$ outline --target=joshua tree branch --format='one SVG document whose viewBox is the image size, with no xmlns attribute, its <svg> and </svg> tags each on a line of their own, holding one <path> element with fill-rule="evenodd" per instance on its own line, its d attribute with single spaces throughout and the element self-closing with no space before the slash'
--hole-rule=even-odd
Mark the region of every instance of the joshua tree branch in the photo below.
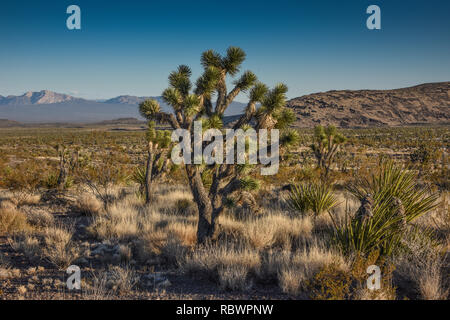
<svg viewBox="0 0 450 320">
<path fill-rule="evenodd" d="M 242 127 L 244 124 L 248 124 L 251 120 L 256 112 L 256 102 L 254 101 L 250 101 L 247 106 L 246 109 L 245 113 L 240 117 L 238 121 L 233 127 L 234 131 L 235 130 Z"/>
</svg>

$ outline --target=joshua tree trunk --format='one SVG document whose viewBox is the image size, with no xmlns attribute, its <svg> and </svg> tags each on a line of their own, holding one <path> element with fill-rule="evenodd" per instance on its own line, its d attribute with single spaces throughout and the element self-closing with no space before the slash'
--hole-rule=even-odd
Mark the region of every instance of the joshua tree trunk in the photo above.
<svg viewBox="0 0 450 320">
<path fill-rule="evenodd" d="M 147 161 L 146 165 L 145 184 L 145 203 L 148 204 L 151 202 L 152 196 L 152 177 L 153 165 L 154 161 L 153 146 L 151 142 L 149 144 Z"/>
<path fill-rule="evenodd" d="M 213 210 L 208 193 L 203 184 L 200 173 L 194 165 L 186 165 L 186 171 L 189 179 L 189 183 L 193 194 L 194 200 L 197 205 L 199 213 L 198 227 L 197 232 L 197 243 L 204 243 L 206 239 L 211 238 L 215 231 L 215 223 L 213 226 L 212 220 L 213 214 Z"/>
<path fill-rule="evenodd" d="M 63 148 L 60 152 L 60 170 L 57 182 L 58 189 L 64 189 L 65 186 L 67 181 L 67 172 L 66 161 L 64 151 L 64 149 Z"/>
</svg>

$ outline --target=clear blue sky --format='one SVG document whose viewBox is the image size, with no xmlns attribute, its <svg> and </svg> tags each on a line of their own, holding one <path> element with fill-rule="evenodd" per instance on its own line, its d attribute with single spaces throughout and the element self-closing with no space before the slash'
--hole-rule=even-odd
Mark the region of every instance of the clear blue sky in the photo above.
<svg viewBox="0 0 450 320">
<path fill-rule="evenodd" d="M 108 98 L 122 94 L 141 95 L 159 95 L 166 86 L 168 73 L 180 64 L 188 64 L 193 68 L 195 77 L 201 73 L 199 58 L 202 51 L 211 48 L 221 52 L 231 45 L 242 47 L 248 53 L 244 68 L 254 71 L 260 80 L 270 85 L 284 81 L 289 87 L 289 98 L 309 93 L 334 89 L 389 88 L 403 87 L 420 83 L 450 80 L 450 0 L 426 0 L 352 1 L 321 0 L 311 1 L 196 0 L 148 1 L 77 0 L 39 1 L 3 0 L 0 4 L 0 95 L 6 95 L 46 89 L 88 98 Z M 66 7 L 72 4 L 80 5 L 82 15 L 82 31 L 69 31 L 66 27 Z M 371 3 L 381 6 L 382 29 L 371 31 L 366 28 L 366 9 Z"/>
</svg>

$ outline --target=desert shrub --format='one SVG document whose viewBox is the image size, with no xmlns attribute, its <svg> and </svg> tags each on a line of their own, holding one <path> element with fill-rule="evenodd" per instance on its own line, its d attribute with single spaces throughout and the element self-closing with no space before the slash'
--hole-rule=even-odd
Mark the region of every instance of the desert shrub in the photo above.
<svg viewBox="0 0 450 320">
<path fill-rule="evenodd" d="M 41 248 L 39 239 L 33 235 L 26 235 L 25 232 L 14 237 L 11 243 L 12 248 L 17 251 L 23 253 L 28 260 L 32 262 L 36 262 L 40 260 L 41 256 Z"/>
<path fill-rule="evenodd" d="M 8 167 L 5 171 L 3 179 L 0 182 L 0 186 L 9 190 L 13 193 L 15 200 L 19 206 L 25 203 L 27 199 L 34 195 L 37 191 L 39 187 L 43 185 L 45 167 L 42 162 L 35 160 L 28 160 L 17 164 L 13 167 Z"/>
<path fill-rule="evenodd" d="M 358 254 L 355 255 L 352 262 L 351 269 L 352 286 L 351 291 L 353 299 L 370 300 L 393 300 L 396 296 L 396 289 L 393 285 L 393 274 L 395 267 L 391 259 L 387 259 L 380 255 L 380 251 L 375 250 L 366 255 Z M 367 277 L 368 279 L 367 268 L 372 265 L 377 265 L 381 271 L 381 278 L 380 289 L 371 291 L 367 287 Z"/>
<path fill-rule="evenodd" d="M 439 244 L 434 237 L 432 230 L 413 227 L 407 234 L 402 244 L 402 251 L 395 257 L 394 262 L 396 266 L 395 274 L 402 280 L 413 284 L 412 288 L 409 286 L 403 289 L 414 298 L 417 294 L 422 298 L 428 300 L 434 300 L 445 299 L 448 295 L 448 289 L 445 282 L 445 267 L 446 255 L 439 249 Z"/>
<path fill-rule="evenodd" d="M 22 233 L 15 236 L 11 244 L 14 249 L 15 250 L 22 253 L 33 263 L 44 259 L 56 266 L 62 269 L 66 268 L 78 257 L 79 251 L 72 241 L 73 231 L 71 227 L 61 226 L 50 226 L 50 227 L 31 233 Z"/>
<path fill-rule="evenodd" d="M 196 206 L 194 202 L 192 200 L 188 199 L 177 199 L 175 203 L 175 210 L 178 215 L 185 216 L 194 216 L 196 213 Z"/>
<path fill-rule="evenodd" d="M 304 248 L 294 252 L 280 252 L 270 259 L 264 258 L 263 263 L 272 261 L 272 267 L 265 265 L 261 265 L 266 274 L 270 271 L 277 270 L 277 275 L 278 283 L 283 292 L 293 295 L 297 295 L 302 292 L 307 292 L 309 283 L 321 268 L 328 264 L 335 263 L 340 270 L 347 272 L 350 270 L 348 262 L 337 252 L 327 249 L 324 243 L 320 243 L 312 242 L 308 248 Z"/>
<path fill-rule="evenodd" d="M 218 272 L 219 282 L 220 288 L 224 290 L 239 291 L 244 291 L 249 289 L 252 285 L 251 281 L 249 281 L 248 276 L 249 271 L 247 267 L 240 265 L 233 265 L 223 266 L 223 265 L 218 267 Z"/>
<path fill-rule="evenodd" d="M 13 233 L 26 231 L 31 228 L 27 222 L 27 218 L 25 214 L 21 211 L 17 209 L 13 208 L 4 208 L 0 207 L 0 233 L 12 234 Z"/>
<path fill-rule="evenodd" d="M 106 283 L 106 287 L 114 292 L 121 294 L 126 294 L 133 290 L 137 285 L 139 281 L 139 277 L 134 269 L 128 266 L 123 267 L 119 266 L 111 266 L 108 270 L 107 275 L 108 275 Z"/>
<path fill-rule="evenodd" d="M 86 184 L 89 188 L 97 197 L 103 201 L 105 208 L 114 201 L 113 191 L 115 186 L 123 184 L 129 179 L 130 173 L 126 166 L 129 161 L 128 156 L 123 154 L 119 149 L 114 151 L 111 151 L 104 155 L 100 158 L 93 158 L 91 162 L 85 167 L 77 171 L 77 176 L 80 182 Z"/>
<path fill-rule="evenodd" d="M 79 196 L 75 202 L 74 207 L 75 210 L 80 213 L 87 216 L 95 216 L 101 213 L 103 208 L 102 207 L 102 203 L 94 196 L 86 194 L 83 194 Z"/>
<path fill-rule="evenodd" d="M 54 224 L 54 220 L 55 220 L 52 214 L 44 210 L 32 210 L 34 211 L 30 211 L 26 212 L 26 217 L 28 222 L 31 226 L 43 228 L 48 227 Z"/>
<path fill-rule="evenodd" d="M 333 264 L 328 264 L 321 268 L 321 270 L 316 274 L 312 280 L 309 285 L 310 293 L 310 297 L 315 300 L 341 300 L 348 299 L 350 294 L 350 290 L 351 280 L 349 273 L 342 270 L 337 267 Z"/>
<path fill-rule="evenodd" d="M 257 251 L 255 251 L 247 247 L 243 244 L 223 243 L 221 244 L 207 244 L 197 249 L 190 254 L 187 255 L 182 266 L 182 271 L 187 274 L 192 274 L 205 277 L 220 283 L 219 272 L 221 269 L 222 279 L 226 285 L 228 277 L 231 271 L 232 272 L 230 268 L 235 268 L 234 271 L 238 268 L 242 279 L 246 269 L 247 273 L 254 272 L 260 265 L 260 257 Z"/>
<path fill-rule="evenodd" d="M 410 154 L 410 158 L 411 162 L 418 165 L 421 170 L 422 170 L 428 167 L 437 161 L 441 155 L 441 153 L 438 148 L 432 145 L 426 144 L 422 144 Z"/>
<path fill-rule="evenodd" d="M 49 262 L 62 269 L 66 268 L 77 258 L 79 253 L 77 249 L 72 241 L 73 231 L 71 227 L 58 226 L 54 226 L 45 229 L 43 233 L 42 248 L 42 256 L 49 261 Z"/>
<path fill-rule="evenodd" d="M 382 300 L 395 299 L 396 295 L 396 290 L 392 285 L 392 274 L 394 269 L 393 265 L 385 260 L 381 259 L 378 251 L 373 251 L 366 256 L 357 254 L 354 258 L 349 269 L 343 269 L 340 265 L 333 262 L 323 265 L 307 284 L 309 295 L 311 299 L 320 300 L 342 300 L 346 299 L 367 300 Z M 371 291 L 367 287 L 367 280 L 368 276 L 367 271 L 368 266 L 376 264 L 381 268 L 381 278 L 380 289 Z"/>
<path fill-rule="evenodd" d="M 305 214 L 310 211 L 315 215 L 313 216 L 318 216 L 323 213 L 331 209 L 337 205 L 337 200 L 333 193 L 332 188 L 328 184 L 324 183 L 310 183 L 306 184 L 294 185 L 293 189 L 290 193 L 288 200 L 289 205 L 294 209 L 298 211 L 303 214 Z"/>
</svg>

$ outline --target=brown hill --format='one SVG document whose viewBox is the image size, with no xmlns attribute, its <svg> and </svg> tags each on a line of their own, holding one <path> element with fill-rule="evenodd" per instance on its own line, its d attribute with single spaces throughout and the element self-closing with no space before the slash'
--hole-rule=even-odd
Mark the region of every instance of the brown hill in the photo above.
<svg viewBox="0 0 450 320">
<path fill-rule="evenodd" d="M 300 127 L 311 127 L 318 124 L 326 125 L 331 124 L 342 127 L 392 126 L 401 125 L 434 124 L 450 124 L 450 82 L 442 82 L 440 83 L 429 83 L 407 88 L 388 90 L 342 90 L 311 94 L 290 100 L 287 105 L 294 110 L 297 116 L 296 125 Z"/>
<path fill-rule="evenodd" d="M 21 124 L 18 122 L 6 119 L 0 119 L 0 128 L 13 127 L 18 126 Z"/>
</svg>

